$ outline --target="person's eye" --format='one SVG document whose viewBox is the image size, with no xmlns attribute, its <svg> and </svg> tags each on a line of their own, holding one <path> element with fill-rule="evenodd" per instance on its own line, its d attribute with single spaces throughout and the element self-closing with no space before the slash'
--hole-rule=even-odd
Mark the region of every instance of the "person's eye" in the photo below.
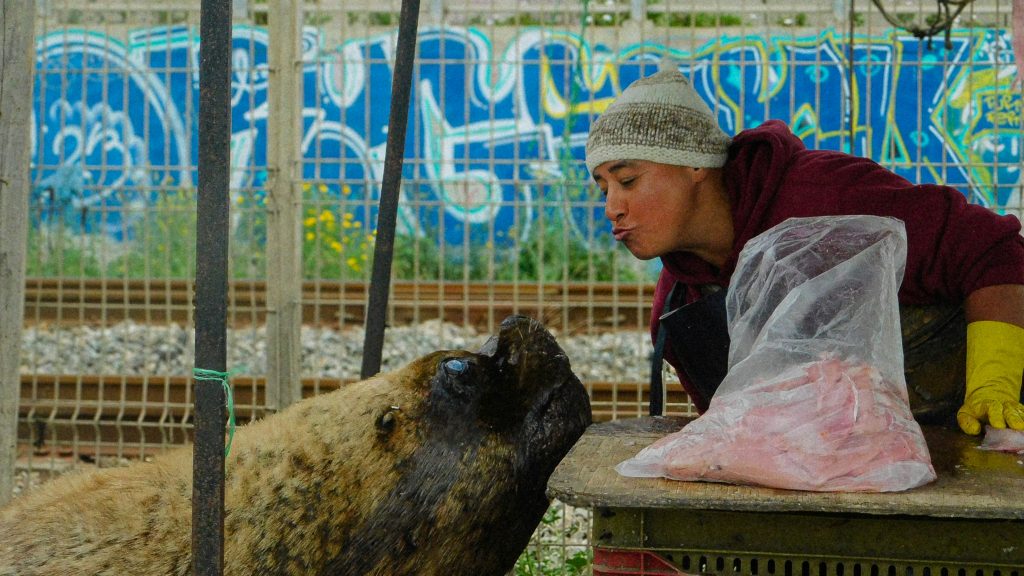
<svg viewBox="0 0 1024 576">
<path fill-rule="evenodd" d="M 632 186 L 636 181 L 636 177 L 628 177 L 620 180 L 620 184 L 624 187 L 628 188 Z"/>
</svg>

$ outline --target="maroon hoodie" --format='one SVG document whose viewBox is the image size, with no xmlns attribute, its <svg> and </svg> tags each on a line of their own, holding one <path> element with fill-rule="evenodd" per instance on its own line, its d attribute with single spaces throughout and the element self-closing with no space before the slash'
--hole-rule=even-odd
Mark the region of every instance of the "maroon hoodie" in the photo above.
<svg viewBox="0 0 1024 576">
<path fill-rule="evenodd" d="M 699 298 L 699 286 L 707 283 L 727 287 L 741 249 L 750 239 L 789 218 L 834 215 L 874 215 L 896 217 L 905 223 L 908 241 L 907 265 L 898 300 L 903 304 L 960 303 L 971 292 L 982 287 L 1001 284 L 1024 284 L 1024 239 L 1020 236 L 1021 224 L 1015 216 L 1001 216 L 984 207 L 968 204 L 963 194 L 954 188 L 936 185 L 916 185 L 868 159 L 825 150 L 808 150 L 782 121 L 773 120 L 735 136 L 723 169 L 725 185 L 733 211 L 735 238 L 732 253 L 721 271 L 690 253 L 678 252 L 662 256 L 663 267 L 655 292 L 651 324 L 652 337 L 656 336 L 667 293 L 676 281 L 686 288 L 684 303 Z M 707 409 L 707 402 L 688 381 L 667 345 L 664 353 L 700 413 Z"/>
</svg>

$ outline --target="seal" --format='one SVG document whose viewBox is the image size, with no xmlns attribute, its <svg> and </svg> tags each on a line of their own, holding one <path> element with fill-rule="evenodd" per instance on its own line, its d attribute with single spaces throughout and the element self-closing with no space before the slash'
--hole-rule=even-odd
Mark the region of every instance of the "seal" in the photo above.
<svg viewBox="0 0 1024 576">
<path fill-rule="evenodd" d="M 300 402 L 278 413 L 238 429 L 226 463 L 224 573 L 228 575 L 271 574 L 346 575 L 501 575 L 511 570 L 550 503 L 544 491 L 550 474 L 591 422 L 590 399 L 555 339 L 538 321 L 514 315 L 476 352 L 457 350 L 430 353 L 399 369 Z M 0 512 L 0 575 L 191 575 L 192 448 L 178 448 L 154 459 L 125 467 L 65 475 L 12 502 Z"/>
</svg>

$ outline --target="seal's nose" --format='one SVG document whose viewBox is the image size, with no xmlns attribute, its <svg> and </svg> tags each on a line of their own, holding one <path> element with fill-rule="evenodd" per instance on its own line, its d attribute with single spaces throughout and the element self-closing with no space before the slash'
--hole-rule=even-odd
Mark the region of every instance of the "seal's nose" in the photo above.
<svg viewBox="0 0 1024 576">
<path fill-rule="evenodd" d="M 518 348 L 523 342 L 526 336 L 533 332 L 532 327 L 538 323 L 525 315 L 514 314 L 503 319 L 500 325 L 499 333 L 488 339 L 478 352 L 479 354 L 492 357 L 499 355 L 507 357 L 515 354 L 510 354 L 510 348 Z"/>
<path fill-rule="evenodd" d="M 515 314 L 517 315 L 511 315 L 507 317 L 502 321 L 501 326 L 503 328 L 510 328 L 523 323 L 528 324 L 533 321 L 527 316 Z"/>
</svg>

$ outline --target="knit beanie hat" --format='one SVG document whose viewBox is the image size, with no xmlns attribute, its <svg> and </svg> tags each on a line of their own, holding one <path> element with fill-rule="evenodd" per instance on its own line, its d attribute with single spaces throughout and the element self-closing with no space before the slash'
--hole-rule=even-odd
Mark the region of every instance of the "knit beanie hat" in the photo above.
<svg viewBox="0 0 1024 576">
<path fill-rule="evenodd" d="M 724 165 L 731 140 L 717 124 L 716 117 L 679 70 L 665 70 L 633 82 L 603 113 L 592 125 L 586 146 L 586 162 L 588 171 L 592 174 L 595 168 L 609 160 L 643 160 L 666 164 L 693 167 L 720 167 Z"/>
</svg>

